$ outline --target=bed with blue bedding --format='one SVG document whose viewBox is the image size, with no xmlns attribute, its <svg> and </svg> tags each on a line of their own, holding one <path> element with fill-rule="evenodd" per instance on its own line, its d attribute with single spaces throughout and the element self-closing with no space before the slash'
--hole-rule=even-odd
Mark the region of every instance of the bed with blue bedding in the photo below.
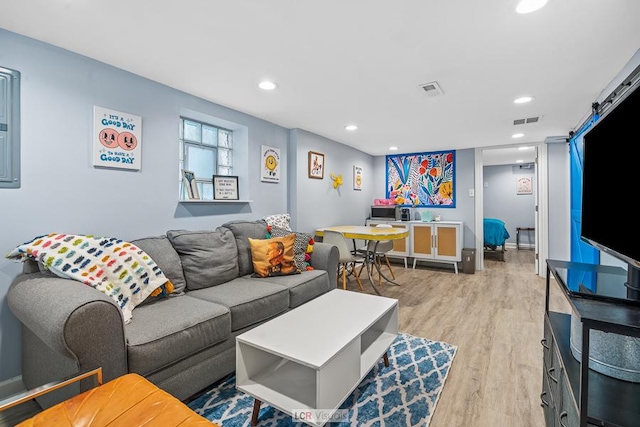
<svg viewBox="0 0 640 427">
<path fill-rule="evenodd" d="M 484 218 L 484 242 L 485 254 L 488 251 L 499 254 L 500 260 L 504 261 L 505 243 L 510 236 L 508 230 L 506 229 L 504 221 L 493 218 Z"/>
</svg>

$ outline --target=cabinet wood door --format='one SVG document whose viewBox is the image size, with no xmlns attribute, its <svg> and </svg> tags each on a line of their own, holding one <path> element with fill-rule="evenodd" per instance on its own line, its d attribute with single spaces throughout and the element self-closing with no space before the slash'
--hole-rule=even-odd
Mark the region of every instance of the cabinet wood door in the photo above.
<svg viewBox="0 0 640 427">
<path fill-rule="evenodd" d="M 397 239 L 393 240 L 393 250 L 389 252 L 389 255 L 408 256 L 409 252 L 409 246 L 408 242 L 410 237 L 408 237 L 404 239 Z M 409 225 L 401 223 L 389 223 L 395 228 L 407 229 Z"/>
<path fill-rule="evenodd" d="M 442 224 L 435 225 L 435 251 L 434 256 L 438 259 L 455 261 L 458 260 L 458 255 L 460 252 L 459 242 L 460 236 L 460 227 L 456 225 Z"/>
<path fill-rule="evenodd" d="M 393 239 L 393 249 L 387 254 L 390 256 L 406 257 L 409 256 L 409 244 L 410 236 L 404 239 Z M 366 220 L 366 226 L 375 226 L 379 224 L 386 224 L 390 225 L 395 228 L 407 229 L 410 226 L 406 223 L 397 221 L 392 221 Z"/>
<path fill-rule="evenodd" d="M 432 233 L 433 226 L 429 224 L 412 224 L 412 256 L 419 258 L 433 258 L 434 255 Z"/>
</svg>

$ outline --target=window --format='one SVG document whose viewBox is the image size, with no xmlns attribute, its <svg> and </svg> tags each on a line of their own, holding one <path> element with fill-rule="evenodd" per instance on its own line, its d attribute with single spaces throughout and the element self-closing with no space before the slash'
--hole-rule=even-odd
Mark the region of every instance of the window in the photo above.
<svg viewBox="0 0 640 427">
<path fill-rule="evenodd" d="M 187 199 L 186 194 L 182 181 L 182 170 L 185 169 L 194 172 L 200 196 L 202 200 L 213 200 L 213 175 L 233 175 L 233 131 L 195 120 L 184 118 L 180 118 L 180 125 L 180 199 Z"/>
<path fill-rule="evenodd" d="M 19 116 L 20 108 L 20 73 L 16 71 L 7 69 L 0 67 L 0 188 L 20 188 L 20 120 Z"/>
</svg>

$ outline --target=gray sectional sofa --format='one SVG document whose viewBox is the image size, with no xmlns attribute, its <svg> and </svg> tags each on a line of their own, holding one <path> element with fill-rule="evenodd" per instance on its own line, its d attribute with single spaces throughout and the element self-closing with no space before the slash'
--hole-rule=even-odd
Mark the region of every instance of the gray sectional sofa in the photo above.
<svg viewBox="0 0 640 427">
<path fill-rule="evenodd" d="M 105 382 L 129 372 L 138 373 L 181 400 L 187 399 L 235 370 L 235 337 L 257 325 L 298 306 L 334 288 L 339 255 L 335 246 L 316 242 L 311 259 L 312 270 L 293 275 L 267 278 L 254 278 L 248 238 L 260 239 L 265 237 L 267 226 L 264 221 L 232 221 L 212 231 L 195 231 L 173 230 L 162 236 L 139 239 L 131 242 L 149 254 L 175 286 L 175 292 L 167 298 L 148 300 L 134 309 L 132 322 L 125 324 L 120 308 L 109 297 L 77 281 L 61 278 L 40 270 L 34 261 L 25 262 L 23 273 L 12 282 L 7 298 L 10 309 L 22 323 L 22 373 L 25 386 L 31 388 L 101 366 Z M 41 406 L 45 408 L 91 387 L 87 381 L 38 399 Z"/>
</svg>

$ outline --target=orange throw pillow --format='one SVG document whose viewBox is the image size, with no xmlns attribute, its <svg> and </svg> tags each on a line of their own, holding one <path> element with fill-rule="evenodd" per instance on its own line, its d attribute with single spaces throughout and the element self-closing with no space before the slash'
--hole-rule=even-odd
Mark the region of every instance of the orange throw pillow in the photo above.
<svg viewBox="0 0 640 427">
<path fill-rule="evenodd" d="M 286 236 L 282 237 L 267 239 L 248 239 L 250 244 L 254 272 L 254 276 L 259 277 L 265 277 L 286 275 L 299 273 L 294 260 L 294 252 L 295 232 Z"/>
</svg>

